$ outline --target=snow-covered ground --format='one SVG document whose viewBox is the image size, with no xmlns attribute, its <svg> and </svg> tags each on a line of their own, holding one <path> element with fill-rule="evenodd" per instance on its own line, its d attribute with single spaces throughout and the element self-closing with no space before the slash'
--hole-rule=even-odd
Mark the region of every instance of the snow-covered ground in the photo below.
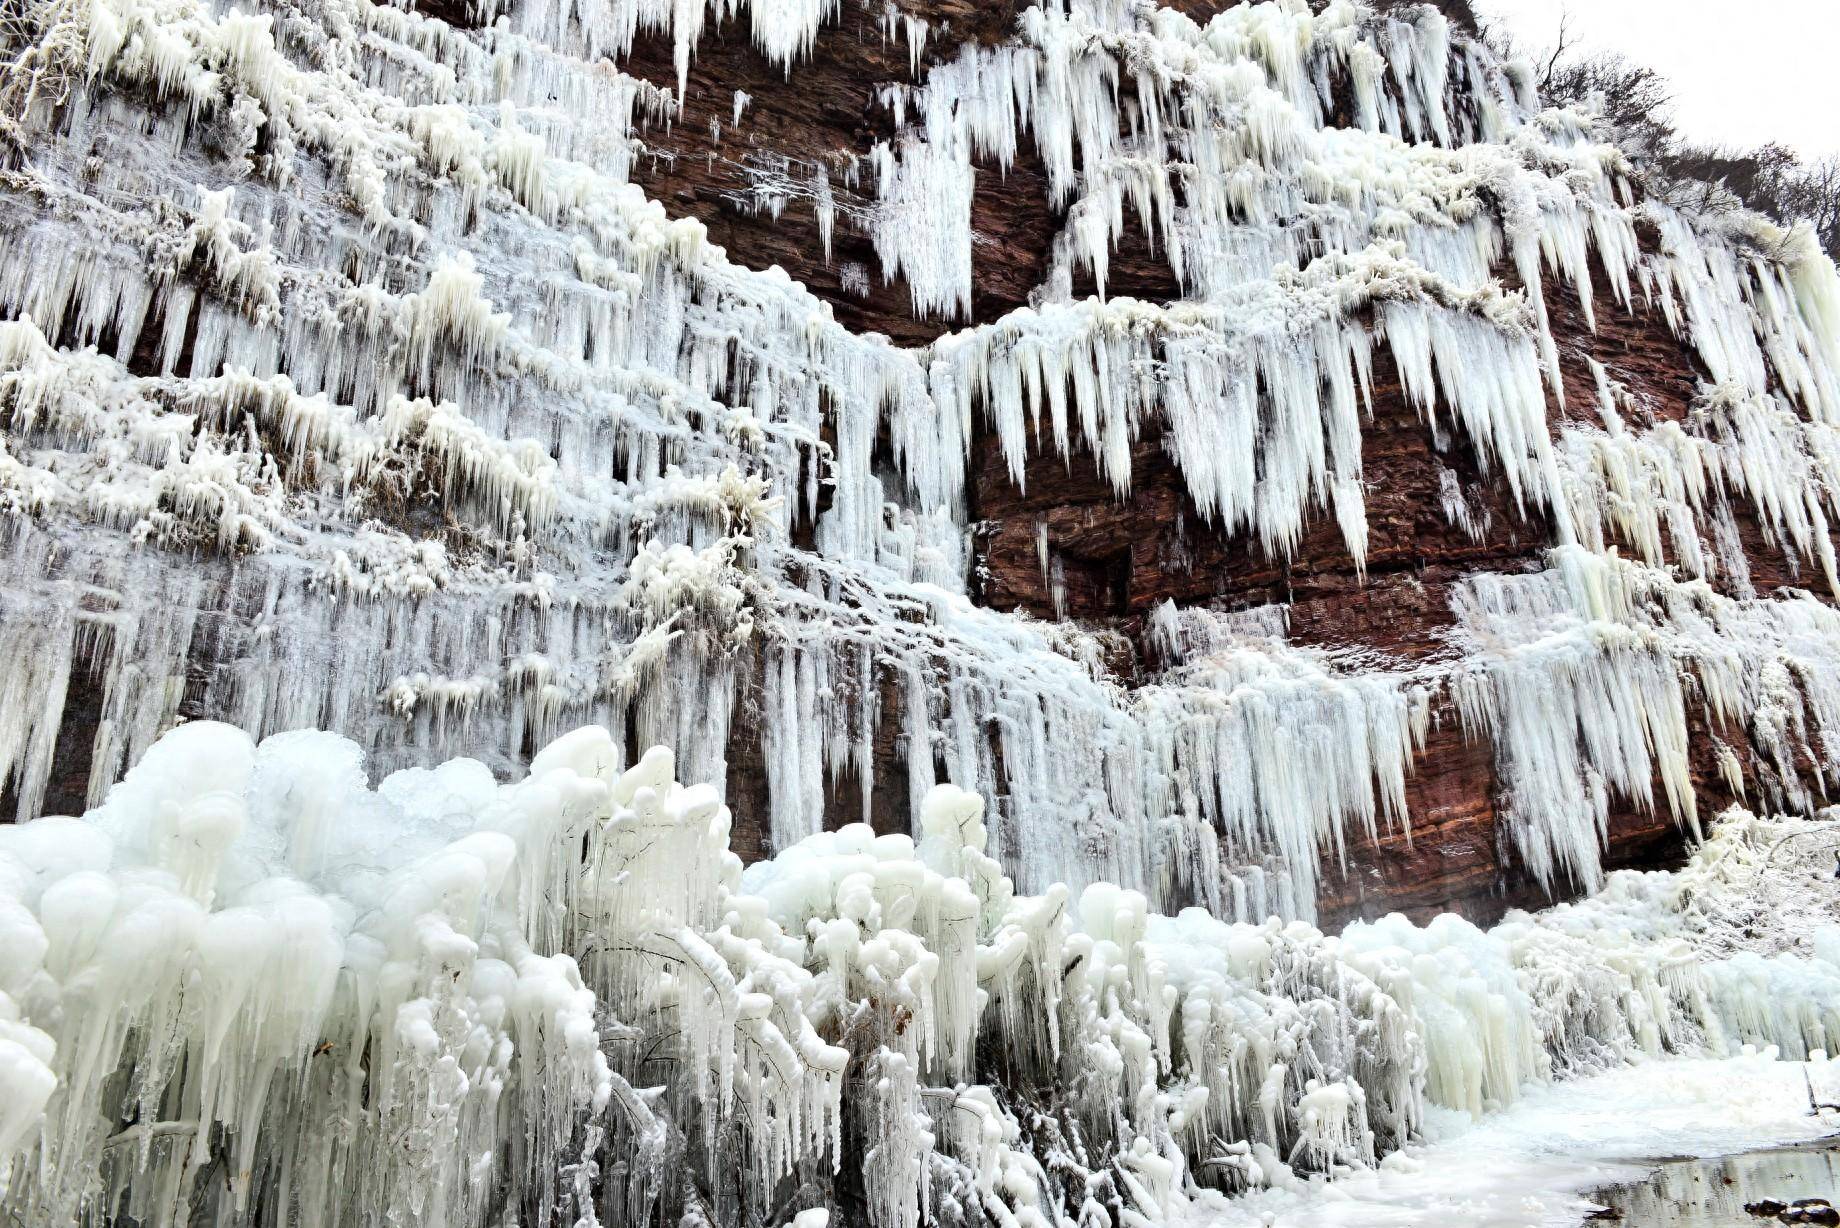
<svg viewBox="0 0 1840 1228">
<path fill-rule="evenodd" d="M 1541 1088 L 1505 1111 L 1472 1122 L 1466 1114 L 1435 1110 L 1426 1131 L 1438 1141 L 1392 1155 L 1375 1170 L 1229 1199 L 1206 1196 L 1193 1202 L 1180 1222 L 1186 1228 L 1210 1228 L 1359 1225 L 1363 1228 L 1397 1228 L 1459 1224 L 1477 1228 L 1525 1228 L 1577 1224 L 1595 1205 L 1588 1192 L 1642 1178 L 1656 1160 L 1685 1156 L 1716 1156 L 1817 1139 L 1840 1132 L 1840 1114 L 1811 1114 L 1804 1074 L 1811 1067 L 1755 1052 L 1730 1059 L 1661 1059 Z M 1816 1064 L 1813 1077 L 1823 1092 L 1840 1074 Z"/>
</svg>

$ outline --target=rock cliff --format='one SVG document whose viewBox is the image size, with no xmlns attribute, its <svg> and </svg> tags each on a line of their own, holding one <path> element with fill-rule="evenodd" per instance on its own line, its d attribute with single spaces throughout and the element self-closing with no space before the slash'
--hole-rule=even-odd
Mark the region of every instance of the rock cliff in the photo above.
<svg viewBox="0 0 1840 1228">
<path fill-rule="evenodd" d="M 1157 665 L 1145 617 L 1163 601 L 1229 610 L 1284 604 L 1292 643 L 1355 651 L 1406 668 L 1448 652 L 1452 586 L 1473 572 L 1537 569 L 1554 540 L 1551 522 L 1480 470 L 1473 448 L 1447 438 L 1426 420 L 1383 360 L 1361 442 L 1372 548 L 1358 567 L 1330 516 L 1314 517 L 1298 549 L 1276 557 L 1245 534 L 1223 534 L 1197 511 L 1157 424 L 1147 424 L 1132 445 L 1132 490 L 1121 495 L 1083 452 L 1063 460 L 1035 438 L 1022 477 L 1013 476 L 987 422 L 970 442 L 975 599 L 994 608 L 1118 631 L 1125 639 L 1116 663 L 1127 686 L 1150 679 Z M 911 2 L 880 13 L 848 8 L 822 29 L 796 75 L 775 66 L 738 25 L 708 33 L 696 47 L 684 108 L 674 122 L 647 127 L 632 177 L 671 209 L 700 219 L 733 259 L 756 269 L 777 264 L 824 299 L 848 325 L 921 346 L 965 322 L 992 322 L 1039 295 L 1068 212 L 1055 206 L 1038 155 L 1026 147 L 1008 167 L 982 158 L 970 207 L 973 289 L 968 321 L 950 322 L 915 311 L 903 278 L 882 276 L 872 234 L 875 188 L 832 180 L 836 214 L 822 221 L 816 198 L 784 187 L 857 163 L 898 130 L 883 94 L 957 58 L 964 45 L 1002 42 L 1023 6 Z M 1463 729 L 1450 696 L 1436 700 L 1430 739 L 1415 753 L 1407 793 L 1410 825 L 1356 841 L 1323 885 L 1322 907 L 1329 922 L 1402 910 L 1417 917 L 1451 909 L 1485 922 L 1509 908 L 1550 902 L 1497 827 L 1500 781 L 1491 747 Z M 1617 302 L 1598 261 L 1592 262 L 1593 316 L 1557 293 L 1552 324 L 1569 412 L 1553 406 L 1553 434 L 1568 416 L 1595 422 L 1599 368 L 1641 413 L 1641 426 L 1686 420 L 1709 372 L 1657 307 Z M 1624 805 L 1611 812 L 1604 851 L 1606 867 L 1653 867 L 1678 861 L 1687 832 L 1667 815 Z M 1735 508 L 1750 583 L 1766 592 L 1801 585 L 1831 599 L 1825 579 L 1765 532 L 1749 509 Z M 1127 231 L 1110 257 L 1108 292 L 1161 303 L 1182 299 L 1183 286 L 1140 231 Z M 743 846 L 766 851 L 764 790 L 746 779 L 762 770 L 744 731 L 731 761 L 731 795 L 757 802 L 741 806 Z M 888 727 L 876 740 L 876 774 L 887 796 L 874 809 L 881 830 L 905 830 L 904 749 Z M 1696 725 L 1693 784 L 1708 815 L 1740 800 Z M 676 83 L 670 41 L 642 38 L 620 67 L 668 91 Z M 1193 0 L 1169 5 L 1202 22 L 1231 4 Z M 1469 531 L 1448 512 L 1453 490 L 1481 531 Z M 830 811 L 849 817 L 847 784 L 832 796 Z M 903 22 L 924 21 L 926 36 L 916 42 Z M 1095 292 L 1089 275 L 1075 281 L 1076 296 Z"/>
<path fill-rule="evenodd" d="M 14 654 L 0 754 L 17 814 L 82 810 L 175 720 L 340 728 L 389 767 L 465 752 L 507 771 L 571 723 L 606 723 L 625 752 L 671 744 L 692 776 L 723 780 L 749 857 L 854 820 L 905 833 L 928 786 L 946 778 L 991 796 L 993 838 L 1028 888 L 1111 877 L 1174 905 L 1345 918 L 1450 909 L 1485 919 L 1678 856 L 1689 833 L 1733 800 L 1807 810 L 1836 774 L 1825 749 L 1835 467 L 1834 270 L 1805 240 L 1747 216 L 1690 218 L 1646 197 L 1643 177 L 1575 111 L 1541 111 L 1523 66 L 1501 64 L 1446 7 L 1289 3 L 1238 6 L 931 4 L 663 12 L 445 3 L 323 22 L 283 4 L 246 64 L 213 18 L 183 17 L 193 70 L 182 82 L 132 38 L 100 82 L 39 91 L 10 142 L 0 294 L 7 310 Z M 135 126 L 153 123 L 180 157 L 140 158 Z"/>
<path fill-rule="evenodd" d="M 908 1228 L 1182 1223 L 1234 1193 L 1303 1194 L 1423 1139 L 1433 1111 L 1480 1116 L 1539 1082 L 1639 1056 L 1835 1049 L 1840 977 L 1817 815 L 1840 784 L 1840 276 L 1810 235 L 1742 212 L 1675 209 L 1586 108 L 1552 108 L 1446 4 L 900 0 L 28 0 L 0 21 L 0 775 L 15 823 L 0 826 L 0 1179 L 25 1228 L 126 1216 L 143 1225 L 626 1224 Z M 1465 920 L 1589 892 L 1577 907 Z"/>
</svg>

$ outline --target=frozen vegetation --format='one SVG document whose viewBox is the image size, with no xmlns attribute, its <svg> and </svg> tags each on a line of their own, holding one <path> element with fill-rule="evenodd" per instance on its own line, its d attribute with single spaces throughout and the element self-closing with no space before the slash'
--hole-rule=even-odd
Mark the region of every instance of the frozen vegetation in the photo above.
<svg viewBox="0 0 1840 1228">
<path fill-rule="evenodd" d="M 899 130 L 849 173 L 873 195 L 878 279 L 903 278 L 921 315 L 968 318 L 973 186 L 1032 148 L 1066 221 L 1033 304 L 915 350 L 851 331 L 782 270 L 749 271 L 628 181 L 640 124 L 672 121 L 705 23 L 737 21 L 790 77 L 837 5 L 813 0 L 486 0 L 471 30 L 370 0 L 30 0 L 4 32 L 0 98 L 0 768 L 23 824 L 0 828 L 0 1146 L 5 1206 L 28 1228 L 125 1215 L 142 1224 L 788 1224 L 1140 1225 L 1179 1219 L 1196 1190 L 1271 1189 L 1381 1164 L 1445 1110 L 1484 1115 L 1550 1077 L 1636 1058 L 1773 1045 L 1790 1060 L 1840 1043 L 1840 947 L 1825 896 L 1800 913 L 1787 879 L 1840 770 L 1840 611 L 1797 589 L 1757 594 L 1738 538 L 1740 516 L 1801 574 L 1840 589 L 1829 520 L 1840 512 L 1840 277 L 1808 232 L 1645 200 L 1586 110 L 1541 110 L 1527 72 L 1455 33 L 1436 11 L 1288 0 L 1230 8 L 1207 23 L 1122 0 L 1051 0 L 1021 12 L 1009 40 L 929 63 L 927 23 L 889 13 L 916 74 L 881 97 Z M 1118 492 L 1132 489 L 1132 443 L 1155 421 L 1200 515 L 1282 559 L 1327 515 L 1358 564 L 1369 546 L 1361 446 L 1377 363 L 1395 367 L 1414 407 L 1552 533 L 1543 569 L 1464 580 L 1446 652 L 1401 663 L 1289 644 L 1285 610 L 1157 609 L 1154 676 L 1132 688 L 1112 672 L 1107 632 L 980 609 L 969 597 L 968 448 L 988 428 L 1020 484 L 1031 452 L 1090 454 Z M 1315 930 L 1318 873 L 1362 833 L 1409 828 L 1405 784 L 1440 697 L 1495 755 L 1514 850 L 1543 885 L 1596 891 L 1587 902 L 1480 930 L 1453 916 Z M 1566 295 L 1591 319 L 1595 285 L 1666 320 L 1708 375 L 1686 421 L 1654 424 L 1602 370 L 1596 404 L 1565 406 L 1551 310 Z M 1679 874 L 1606 875 L 1601 856 L 1613 805 L 1661 811 L 1706 842 Z M 41 817 L 71 696 L 98 678 L 87 818 Z M 769 860 L 740 870 L 722 794 L 740 738 L 765 766 Z M 1688 767 L 1690 720 L 1721 729 L 1720 757 L 1766 819 L 1698 813 Z M 1185 294 L 1167 305 L 1104 296 L 1109 256 L 1127 232 L 1146 236 Z M 867 829 L 879 731 L 892 725 L 905 758 L 911 838 Z M 624 77 L 608 62 L 644 30 L 672 40 L 676 91 Z M 1454 479 L 1442 499 L 1453 525 L 1482 532 Z M 829 235 L 832 182 L 810 187 Z"/>
</svg>

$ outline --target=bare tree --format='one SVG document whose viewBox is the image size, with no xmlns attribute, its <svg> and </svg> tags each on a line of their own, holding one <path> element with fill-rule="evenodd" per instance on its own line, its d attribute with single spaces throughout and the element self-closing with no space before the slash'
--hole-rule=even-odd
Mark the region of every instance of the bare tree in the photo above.
<svg viewBox="0 0 1840 1228">
<path fill-rule="evenodd" d="M 1670 117 L 1673 100 L 1669 84 L 1661 74 L 1615 53 L 1604 53 L 1550 67 L 1540 91 L 1545 98 L 1561 104 L 1592 102 L 1616 141 L 1636 153 L 1660 153 L 1676 140 Z"/>
<path fill-rule="evenodd" d="M 1831 155 L 1816 164 L 1802 168 L 1788 185 L 1786 206 L 1798 216 L 1808 221 L 1828 251 L 1840 259 L 1840 155 Z"/>
<path fill-rule="evenodd" d="M 1540 80 L 1541 94 L 1549 95 L 1556 75 L 1568 54 L 1575 48 L 1576 40 L 1572 25 L 1572 14 L 1567 7 L 1561 11 L 1560 23 L 1556 42 L 1546 60 Z"/>
<path fill-rule="evenodd" d="M 1826 251 L 1840 259 L 1840 156 L 1805 166 L 1794 151 L 1774 141 L 1750 149 L 1696 144 L 1686 139 L 1674 125 L 1670 85 L 1661 74 L 1618 53 L 1602 53 L 1577 59 L 1577 45 L 1569 13 L 1561 21 L 1557 45 L 1543 55 L 1540 91 L 1549 104 L 1586 104 L 1596 111 L 1606 136 L 1624 149 L 1639 167 L 1648 171 L 1648 190 L 1672 203 L 1704 211 L 1741 205 L 1788 225 L 1802 220 L 1812 226 Z"/>
</svg>

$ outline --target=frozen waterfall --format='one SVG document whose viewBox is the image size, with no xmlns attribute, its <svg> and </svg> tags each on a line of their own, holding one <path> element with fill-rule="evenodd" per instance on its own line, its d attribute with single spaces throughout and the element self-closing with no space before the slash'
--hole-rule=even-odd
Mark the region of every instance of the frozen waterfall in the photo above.
<svg viewBox="0 0 1840 1228">
<path fill-rule="evenodd" d="M 0 825 L 0 1208 L 22 1228 L 72 1224 L 874 1226 L 1134 1227 L 1179 1222 L 1193 1201 L 1381 1172 L 1451 1114 L 1482 1119 L 1562 1076 L 1681 1056 L 1823 1063 L 1840 1039 L 1840 913 L 1821 860 L 1840 772 L 1840 276 L 1806 229 L 1669 206 L 1585 109 L 1542 107 L 1532 78 L 1426 4 L 1271 0 L 1195 17 L 1126 0 L 1040 0 L 991 38 L 962 38 L 922 3 L 876 3 L 871 17 L 908 77 L 878 86 L 856 155 L 744 166 L 756 217 L 808 202 L 827 269 L 846 230 L 875 252 L 843 285 L 891 287 L 938 339 L 908 347 L 858 329 L 779 266 L 754 270 L 633 180 L 649 138 L 686 122 L 700 48 L 725 24 L 794 90 L 849 0 L 21 0 L 0 17 L 0 780 L 14 823 Z M 1034 547 L 1054 618 L 991 608 L 980 587 L 979 472 L 1024 491 L 1055 467 L 1089 466 L 1108 498 L 1131 498 L 1155 438 L 1194 527 L 1285 569 L 1327 539 L 1365 585 L 1384 543 L 1366 431 L 1387 384 L 1435 442 L 1436 515 L 1477 543 L 1503 515 L 1532 543 L 1519 562 L 1469 566 L 1438 593 L 1435 642 L 1413 655 L 1295 636 L 1285 600 L 1157 601 L 1109 623 L 1066 616 L 1067 561 L 1042 522 Z M 1410 790 L 1433 747 L 1455 741 L 1491 764 L 1502 853 L 1561 906 L 1480 928 L 1454 914 L 1319 929 L 1321 890 L 1357 846 L 1421 838 Z M 1027 165 L 1042 181 L 1055 228 L 1027 305 L 977 317 L 978 187 Z M 1690 360 L 1691 402 L 1670 415 L 1573 342 L 1610 310 L 1644 316 Z M 1669 823 L 1692 852 L 1675 872 L 1612 872 L 1605 850 L 1622 811 Z M 1126 246 L 1168 276 L 1169 302 L 1118 293 Z M 670 85 L 618 67 L 650 43 L 669 51 Z M 725 88 L 718 123 L 739 130 L 763 101 Z M 1749 809 L 1702 805 L 1707 778 Z"/>
</svg>

